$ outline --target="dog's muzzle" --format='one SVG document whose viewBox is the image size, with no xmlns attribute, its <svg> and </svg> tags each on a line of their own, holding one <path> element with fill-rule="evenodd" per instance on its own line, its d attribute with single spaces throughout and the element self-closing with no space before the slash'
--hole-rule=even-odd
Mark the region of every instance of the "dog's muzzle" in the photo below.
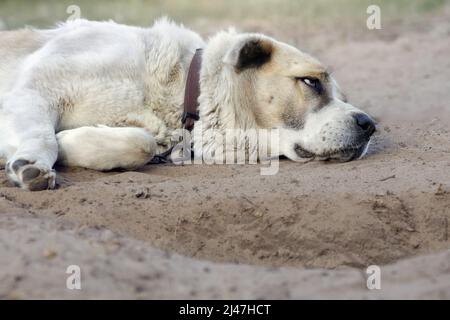
<svg viewBox="0 0 450 320">
<path fill-rule="evenodd" d="M 335 150 L 330 150 L 320 154 L 316 154 L 305 149 L 300 144 L 295 144 L 294 149 L 297 155 L 301 158 L 323 160 L 336 160 L 342 162 L 352 161 L 361 157 L 367 152 L 371 137 L 376 130 L 376 124 L 369 116 L 363 113 L 357 113 L 353 115 L 355 127 L 353 131 L 355 135 L 347 147 L 342 148 Z"/>
</svg>

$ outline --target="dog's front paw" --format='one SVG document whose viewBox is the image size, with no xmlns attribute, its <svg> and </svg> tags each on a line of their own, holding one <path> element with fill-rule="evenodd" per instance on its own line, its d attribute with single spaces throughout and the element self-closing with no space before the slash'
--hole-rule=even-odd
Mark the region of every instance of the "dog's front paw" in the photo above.
<svg viewBox="0 0 450 320">
<path fill-rule="evenodd" d="M 40 165 L 36 164 L 35 162 L 23 159 L 18 159 L 7 163 L 6 168 L 6 173 L 11 182 L 13 182 L 16 186 L 26 190 L 33 191 L 37 191 L 55 188 L 56 175 L 55 171 L 50 168 Z"/>
</svg>

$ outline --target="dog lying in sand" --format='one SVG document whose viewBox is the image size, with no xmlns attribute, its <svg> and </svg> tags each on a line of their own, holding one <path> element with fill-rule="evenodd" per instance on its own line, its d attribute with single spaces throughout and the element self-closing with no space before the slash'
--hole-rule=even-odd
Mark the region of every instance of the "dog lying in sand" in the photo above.
<svg viewBox="0 0 450 320">
<path fill-rule="evenodd" d="M 174 130 L 180 128 L 187 74 L 195 52 L 199 48 L 203 49 L 199 81 L 200 91 L 198 102 L 199 119 L 192 130 L 207 137 L 210 130 L 223 131 L 230 129 L 277 129 L 280 134 L 280 143 L 276 153 L 293 160 L 310 159 L 337 159 L 346 161 L 362 157 L 366 151 L 376 125 L 367 114 L 347 103 L 336 82 L 319 61 L 291 46 L 261 34 L 238 33 L 232 30 L 220 32 L 206 42 L 195 33 L 164 18 L 159 20 L 150 28 L 131 27 L 110 22 L 98 22 L 78 20 L 62 24 L 51 30 L 30 29 L 0 33 L 0 162 L 5 168 L 8 178 L 18 187 L 29 190 L 51 189 L 55 187 L 56 174 L 53 168 L 56 161 L 68 166 L 79 166 L 99 170 L 110 170 L 115 168 L 134 169 L 144 165 L 156 155 L 167 151 L 173 144 L 171 137 Z M 215 139 L 204 139 L 196 142 L 194 137 L 194 153 L 217 149 L 219 145 Z"/>
</svg>

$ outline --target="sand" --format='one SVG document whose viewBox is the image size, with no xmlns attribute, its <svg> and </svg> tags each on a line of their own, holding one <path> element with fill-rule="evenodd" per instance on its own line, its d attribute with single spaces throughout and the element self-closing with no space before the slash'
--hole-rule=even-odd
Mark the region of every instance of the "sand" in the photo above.
<svg viewBox="0 0 450 320">
<path fill-rule="evenodd" d="M 0 298 L 368 298 L 450 298 L 450 248 L 449 231 L 450 209 L 450 58 L 450 15 L 445 11 L 440 17 L 411 29 L 397 29 L 379 36 L 344 38 L 332 41 L 333 34 L 320 37 L 309 36 L 303 46 L 333 68 L 335 76 L 353 104 L 366 110 L 377 119 L 378 129 L 369 153 L 364 159 L 347 163 L 312 162 L 304 164 L 281 160 L 279 174 L 261 177 L 258 165 L 221 166 L 199 165 L 194 166 L 150 165 L 138 171 L 102 173 L 83 169 L 58 168 L 58 190 L 30 193 L 11 187 L 0 170 Z M 365 268 L 374 264 L 382 267 L 382 290 L 366 289 Z M 67 290 L 65 269 L 72 264 L 80 265 L 82 272 L 82 290 Z M 282 29 L 272 34 L 290 39 Z"/>
</svg>

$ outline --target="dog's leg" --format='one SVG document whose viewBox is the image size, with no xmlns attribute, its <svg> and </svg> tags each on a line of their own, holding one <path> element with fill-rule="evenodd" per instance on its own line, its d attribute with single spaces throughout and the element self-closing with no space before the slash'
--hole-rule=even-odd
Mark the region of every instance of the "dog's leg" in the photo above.
<svg viewBox="0 0 450 320">
<path fill-rule="evenodd" d="M 57 157 L 57 143 L 54 129 L 57 116 L 57 112 L 51 110 L 47 101 L 41 97 L 37 91 L 26 89 L 14 91 L 4 98 L 0 107 L 0 116 L 1 120 L 0 137 L 2 140 L 2 152 L 7 159 L 5 167 L 7 177 L 17 186 L 24 189 L 34 191 L 54 188 L 56 175 L 52 169 Z"/>
<path fill-rule="evenodd" d="M 131 127 L 122 127 L 116 128 L 104 126 L 99 126 L 95 127 L 82 127 L 75 129 L 62 131 L 57 134 L 57 139 L 59 147 L 58 163 L 67 166 L 75 166 L 104 171 L 117 168 L 130 169 L 136 169 L 146 164 L 152 159 L 156 152 L 157 146 L 154 137 L 144 129 Z"/>
</svg>

